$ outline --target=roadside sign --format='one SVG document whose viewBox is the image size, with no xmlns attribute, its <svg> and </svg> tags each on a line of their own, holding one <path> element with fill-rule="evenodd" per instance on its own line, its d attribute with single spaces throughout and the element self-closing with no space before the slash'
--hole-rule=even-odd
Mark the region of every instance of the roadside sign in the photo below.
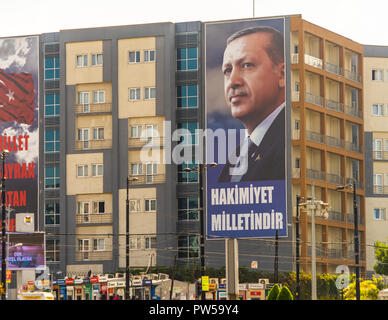
<svg viewBox="0 0 388 320">
<path fill-rule="evenodd" d="M 202 276 L 201 281 L 202 287 L 202 291 L 209 291 L 209 277 L 207 276 Z"/>
</svg>

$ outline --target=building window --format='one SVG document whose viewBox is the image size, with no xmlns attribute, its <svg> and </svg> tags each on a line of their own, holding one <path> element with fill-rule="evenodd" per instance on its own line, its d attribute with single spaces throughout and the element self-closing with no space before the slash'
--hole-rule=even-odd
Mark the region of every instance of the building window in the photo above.
<svg viewBox="0 0 388 320">
<path fill-rule="evenodd" d="M 181 163 L 183 164 L 179 165 L 178 166 L 178 182 L 181 183 L 197 183 L 198 181 L 198 171 L 195 170 L 196 165 L 194 164 Z M 194 169 L 193 171 L 189 172 L 185 172 L 185 168 Z"/>
<path fill-rule="evenodd" d="M 140 212 L 140 200 L 136 199 L 133 199 L 129 201 L 129 208 L 130 212 Z"/>
<path fill-rule="evenodd" d="M 78 141 L 80 141 L 82 142 L 82 146 L 85 150 L 85 148 L 89 148 L 89 128 L 80 128 L 82 129 L 78 129 Z"/>
<path fill-rule="evenodd" d="M 155 50 L 144 50 L 144 62 L 154 62 L 155 60 Z"/>
<path fill-rule="evenodd" d="M 384 115 L 383 108 L 383 104 L 373 104 L 372 107 L 372 115 L 377 116 L 382 116 Z"/>
<path fill-rule="evenodd" d="M 56 80 L 60 79 L 60 72 L 59 57 L 46 57 L 45 60 L 45 65 L 44 74 L 45 80 Z"/>
<path fill-rule="evenodd" d="M 184 85 L 180 86 L 177 86 L 177 107 L 180 108 L 197 108 L 198 106 L 198 86 L 196 85 Z"/>
<path fill-rule="evenodd" d="M 88 165 L 77 165 L 77 177 L 88 177 Z"/>
<path fill-rule="evenodd" d="M 129 63 L 140 63 L 140 51 L 130 51 L 129 54 Z"/>
<path fill-rule="evenodd" d="M 93 140 L 104 140 L 104 128 L 93 128 Z"/>
<path fill-rule="evenodd" d="M 80 201 L 82 202 L 77 202 L 77 213 L 83 215 L 91 214 L 90 213 L 90 203 L 88 202 L 84 202 Z"/>
<path fill-rule="evenodd" d="M 146 250 L 156 248 L 156 237 L 145 237 L 145 248 Z"/>
<path fill-rule="evenodd" d="M 138 126 L 131 126 L 131 138 L 140 138 L 141 136 L 142 130 L 142 126 L 140 125 L 136 125 Z"/>
<path fill-rule="evenodd" d="M 45 132 L 45 152 L 48 153 L 55 152 L 59 152 L 60 150 L 60 133 L 59 129 L 46 129 Z"/>
<path fill-rule="evenodd" d="M 79 67 L 87 67 L 88 65 L 88 55 L 86 54 L 84 55 L 77 55 L 76 58 L 76 66 Z"/>
<path fill-rule="evenodd" d="M 382 194 L 383 192 L 383 174 L 374 174 L 373 177 L 374 193 L 377 194 Z"/>
<path fill-rule="evenodd" d="M 104 251 L 105 249 L 105 239 L 93 239 L 93 251 Z"/>
<path fill-rule="evenodd" d="M 156 98 L 156 88 L 154 87 L 146 87 L 144 92 L 144 98 L 145 100 L 154 99 Z"/>
<path fill-rule="evenodd" d="M 187 121 L 183 122 L 178 122 L 177 127 L 177 129 L 185 129 L 180 134 L 180 142 L 178 143 L 195 145 L 198 143 L 198 139 L 196 130 L 198 129 L 198 123 L 196 122 L 190 121 Z"/>
<path fill-rule="evenodd" d="M 97 103 L 95 104 L 101 103 L 105 103 L 105 91 L 93 91 L 93 103 Z"/>
<path fill-rule="evenodd" d="M 92 164 L 92 176 L 94 177 L 103 176 L 103 164 Z"/>
<path fill-rule="evenodd" d="M 372 81 L 383 81 L 383 70 L 381 69 L 372 69 Z"/>
<path fill-rule="evenodd" d="M 45 225 L 59 225 L 60 223 L 60 205 L 58 200 L 48 200 L 46 201 L 45 202 Z"/>
<path fill-rule="evenodd" d="M 57 166 L 49 166 L 45 167 L 45 189 L 54 189 L 59 188 L 60 184 L 60 170 L 59 165 Z"/>
<path fill-rule="evenodd" d="M 151 212 L 156 211 L 156 199 L 145 199 L 145 211 L 147 212 Z"/>
<path fill-rule="evenodd" d="M 137 250 L 141 249 L 141 238 L 134 237 L 130 237 L 130 244 L 129 242 L 130 249 Z"/>
<path fill-rule="evenodd" d="M 129 100 L 132 101 L 139 101 L 140 99 L 140 88 L 130 88 L 129 91 Z"/>
<path fill-rule="evenodd" d="M 177 69 L 178 71 L 182 71 L 197 70 L 198 68 L 198 49 L 196 48 L 178 48 L 177 51 Z"/>
<path fill-rule="evenodd" d="M 156 175 L 157 175 L 157 163 L 146 163 L 146 183 L 152 183 L 153 181 L 153 176 Z"/>
<path fill-rule="evenodd" d="M 92 54 L 91 56 L 92 60 L 92 64 L 90 65 L 95 66 L 102 66 L 103 64 L 103 54 Z"/>
<path fill-rule="evenodd" d="M 45 96 L 45 117 L 58 116 L 60 115 L 60 97 L 59 93 L 46 93 Z"/>
<path fill-rule="evenodd" d="M 93 213 L 96 214 L 104 214 L 105 212 L 105 202 L 103 201 L 93 201 L 92 205 Z"/>
<path fill-rule="evenodd" d="M 199 236 L 195 236 L 191 235 L 189 236 L 179 236 L 178 241 L 178 257 L 181 258 L 195 258 L 199 257 Z"/>
<path fill-rule="evenodd" d="M 386 220 L 386 209 L 384 208 L 375 208 L 374 211 L 374 219 L 377 220 Z"/>
<path fill-rule="evenodd" d="M 144 174 L 142 172 L 142 167 L 143 167 L 142 163 L 132 163 L 131 166 L 131 175 L 140 175 Z"/>
<path fill-rule="evenodd" d="M 57 239 L 46 239 L 46 262 L 59 262 L 60 260 L 60 241 Z"/>
<path fill-rule="evenodd" d="M 197 197 L 185 197 L 183 198 L 178 198 L 178 220 L 198 220 L 199 212 L 199 198 Z"/>
<path fill-rule="evenodd" d="M 382 146 L 382 139 L 374 139 L 373 144 L 374 159 L 378 160 L 382 160 L 383 159 Z"/>
<path fill-rule="evenodd" d="M 78 92 L 78 102 L 82 107 L 82 112 L 90 112 L 90 93 L 88 92 Z"/>
</svg>

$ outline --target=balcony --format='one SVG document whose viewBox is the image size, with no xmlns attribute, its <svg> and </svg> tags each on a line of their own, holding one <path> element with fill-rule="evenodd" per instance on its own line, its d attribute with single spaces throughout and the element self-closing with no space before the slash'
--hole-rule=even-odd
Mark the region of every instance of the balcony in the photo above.
<svg viewBox="0 0 388 320">
<path fill-rule="evenodd" d="M 112 260 L 113 255 L 111 251 L 76 251 L 76 258 L 75 256 L 76 261 L 99 261 Z"/>
<path fill-rule="evenodd" d="M 306 170 L 306 174 L 307 178 L 317 180 L 324 181 L 325 179 L 325 172 L 320 171 L 318 170 L 307 168 Z"/>
<path fill-rule="evenodd" d="M 345 70 L 345 78 L 348 78 L 346 79 L 351 80 L 355 82 L 361 83 L 361 75 L 360 75 L 357 73 L 353 71 Z"/>
<path fill-rule="evenodd" d="M 344 148 L 344 143 L 343 139 L 338 138 L 336 137 L 326 136 L 326 144 L 329 146 L 339 148 Z"/>
<path fill-rule="evenodd" d="M 76 105 L 75 110 L 76 108 L 76 114 L 80 115 L 81 114 L 100 113 L 111 113 L 112 111 L 112 104 L 110 103 L 98 103 L 96 104 L 80 104 Z"/>
<path fill-rule="evenodd" d="M 362 115 L 361 111 L 358 107 L 358 104 L 352 104 L 352 106 L 346 105 L 345 108 L 345 113 L 348 115 L 362 119 Z"/>
<path fill-rule="evenodd" d="M 301 173 L 300 168 L 292 168 L 292 178 L 299 179 L 301 177 Z"/>
<path fill-rule="evenodd" d="M 306 94 L 306 102 L 309 103 L 319 106 L 323 107 L 324 105 L 324 101 L 323 97 L 314 95 L 315 94 L 307 93 Z"/>
<path fill-rule="evenodd" d="M 342 113 L 344 112 L 343 104 L 340 102 L 333 100 L 327 99 L 326 102 L 326 107 L 327 109 Z"/>
<path fill-rule="evenodd" d="M 345 214 L 341 212 L 335 211 L 328 211 L 328 220 L 331 221 L 340 222 L 344 223 L 345 221 Z"/>
<path fill-rule="evenodd" d="M 147 145 L 147 147 L 159 147 L 163 146 L 164 137 L 147 137 L 145 138 L 129 138 L 128 142 L 128 146 L 131 147 L 143 147 Z"/>
<path fill-rule="evenodd" d="M 292 140 L 300 140 L 300 131 L 299 129 L 297 130 L 293 130 L 292 133 Z"/>
<path fill-rule="evenodd" d="M 306 54 L 305 55 L 305 64 L 312 66 L 316 68 L 322 69 L 323 67 L 323 63 L 322 59 Z"/>
<path fill-rule="evenodd" d="M 346 178 L 346 184 L 351 184 L 355 183 L 357 189 L 363 189 L 363 182 L 353 178 Z"/>
<path fill-rule="evenodd" d="M 324 136 L 323 134 L 311 131 L 306 131 L 306 139 L 309 141 L 317 143 L 324 144 Z"/>
<path fill-rule="evenodd" d="M 331 259 L 344 259 L 345 257 L 345 253 L 343 249 L 341 248 L 328 248 L 328 258 Z"/>
<path fill-rule="evenodd" d="M 388 151 L 373 151 L 373 160 L 388 160 Z"/>
<path fill-rule="evenodd" d="M 346 150 L 357 153 L 361 154 L 362 152 L 362 147 L 361 145 L 356 143 L 350 142 L 347 141 L 345 145 L 346 146 Z"/>
<path fill-rule="evenodd" d="M 165 183 L 165 175 L 163 174 L 157 174 L 153 175 L 130 175 L 129 177 L 131 180 L 131 185 L 151 184 L 156 184 Z M 137 180 L 133 180 L 133 178 L 137 178 Z"/>
<path fill-rule="evenodd" d="M 299 102 L 300 100 L 300 92 L 298 91 L 292 91 L 292 97 L 291 95 L 292 102 Z"/>
<path fill-rule="evenodd" d="M 342 73 L 342 68 L 339 66 L 335 64 L 329 63 L 331 62 L 326 62 L 325 65 L 325 70 L 329 72 L 334 74 L 339 75 L 341 76 L 343 72 Z"/>
<path fill-rule="evenodd" d="M 110 213 L 99 213 L 97 214 L 76 214 L 76 224 L 108 224 L 112 223 L 112 214 Z"/>
<path fill-rule="evenodd" d="M 76 141 L 75 144 L 75 149 L 78 150 L 98 149 L 111 149 L 112 147 L 112 140 L 105 139 L 103 140 L 86 140 Z"/>
<path fill-rule="evenodd" d="M 373 188 L 373 193 L 376 194 L 380 194 L 384 195 L 388 194 L 388 186 L 376 185 L 374 185 Z"/>
<path fill-rule="evenodd" d="M 340 185 L 344 185 L 344 177 L 340 176 L 336 174 L 327 173 L 327 182 L 333 184 Z"/>
<path fill-rule="evenodd" d="M 291 54 L 291 63 L 294 64 L 298 64 L 299 62 L 299 55 L 298 53 L 295 53 Z"/>
<path fill-rule="evenodd" d="M 348 213 L 347 216 L 347 223 L 350 224 L 354 224 L 354 213 Z M 364 220 L 362 216 L 360 216 L 360 211 L 358 206 L 358 224 L 360 225 L 364 225 Z"/>
<path fill-rule="evenodd" d="M 321 244 L 316 244 L 315 248 L 316 256 L 317 257 L 325 258 L 326 256 L 326 251 L 323 245 Z M 312 246 L 310 244 L 308 247 L 308 253 L 311 257 L 312 250 Z"/>
</svg>

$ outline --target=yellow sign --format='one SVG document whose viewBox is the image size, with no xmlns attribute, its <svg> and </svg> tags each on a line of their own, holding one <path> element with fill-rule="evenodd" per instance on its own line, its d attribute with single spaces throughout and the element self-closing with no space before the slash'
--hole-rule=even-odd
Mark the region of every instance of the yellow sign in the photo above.
<svg viewBox="0 0 388 320">
<path fill-rule="evenodd" d="M 209 291 L 209 277 L 207 276 L 202 276 L 201 281 L 202 287 L 202 291 Z"/>
<path fill-rule="evenodd" d="M 12 274 L 11 270 L 6 270 L 6 283 L 11 283 L 11 276 Z"/>
</svg>

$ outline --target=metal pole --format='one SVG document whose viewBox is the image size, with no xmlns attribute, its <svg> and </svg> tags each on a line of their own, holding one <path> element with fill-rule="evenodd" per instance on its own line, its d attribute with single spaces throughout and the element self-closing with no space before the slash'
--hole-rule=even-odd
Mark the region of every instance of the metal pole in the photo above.
<svg viewBox="0 0 388 320">
<path fill-rule="evenodd" d="M 126 273 L 125 271 L 126 279 L 126 284 L 125 299 L 128 300 L 129 300 L 129 179 L 127 176 L 127 190 L 126 209 Z"/>
<path fill-rule="evenodd" d="M 356 189 L 356 185 L 354 180 L 353 183 L 353 199 L 354 219 L 354 241 L 355 261 L 356 281 L 356 300 L 360 300 L 360 284 L 359 277 L 360 279 L 359 270 L 359 245 L 358 224 L 358 217 L 357 206 Z"/>
<path fill-rule="evenodd" d="M 312 256 L 311 254 L 312 260 L 312 264 L 311 268 L 312 272 L 312 300 L 316 300 L 317 299 L 316 292 L 316 250 L 315 245 L 316 247 L 315 230 L 315 197 L 314 182 L 312 185 L 312 198 L 311 202 L 313 207 L 311 211 L 311 231 L 312 251 Z"/>
<path fill-rule="evenodd" d="M 278 230 L 276 230 L 275 241 L 275 253 L 274 270 L 274 283 L 278 283 Z"/>
<path fill-rule="evenodd" d="M 6 300 L 6 231 L 5 210 L 5 153 L 3 152 L 1 153 L 2 165 L 2 178 L 1 182 L 2 204 L 1 202 L 2 210 L 2 259 L 1 266 L 2 264 L 1 281 L 3 289 L 1 296 L 2 300 Z"/>
<path fill-rule="evenodd" d="M 299 252 L 299 210 L 300 196 L 297 195 L 296 202 L 296 249 L 296 300 L 299 300 L 300 298 L 300 272 L 299 267 L 300 269 Z"/>
<path fill-rule="evenodd" d="M 199 194 L 200 198 L 199 200 L 200 202 L 199 207 L 200 205 L 200 253 L 201 273 L 201 280 L 205 273 L 205 258 L 204 237 L 204 217 L 203 196 L 203 178 L 202 180 L 203 165 L 199 163 L 199 182 L 200 190 Z M 205 292 L 201 290 L 201 300 L 206 300 L 206 294 Z"/>
</svg>

